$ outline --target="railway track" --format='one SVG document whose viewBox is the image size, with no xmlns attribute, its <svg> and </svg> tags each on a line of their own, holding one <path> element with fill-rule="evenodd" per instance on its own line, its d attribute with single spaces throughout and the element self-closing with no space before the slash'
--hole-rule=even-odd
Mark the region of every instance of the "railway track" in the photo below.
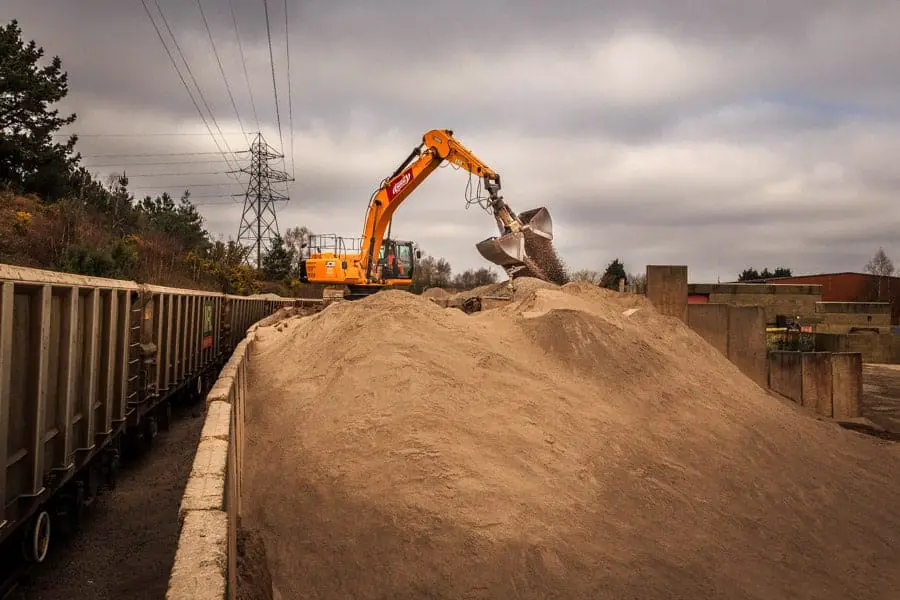
<svg viewBox="0 0 900 600">
<path fill-rule="evenodd" d="M 124 454 L 121 472 L 115 486 L 105 488 L 83 515 L 81 526 L 64 535 L 55 534 L 45 562 L 37 564 L 27 562 L 19 544 L 7 544 L 0 562 L 3 566 L 0 600 L 37 600 L 49 598 L 158 598 L 164 594 L 168 578 L 157 578 L 154 573 L 168 572 L 177 546 L 178 532 L 177 512 L 184 485 L 189 474 L 202 424 L 203 403 L 200 396 L 186 389 L 179 397 L 173 399 L 172 420 L 161 432 L 151 448 L 139 448 Z M 112 572 L 109 566 L 114 560 L 120 563 Z M 144 526 L 150 520 L 158 525 Z"/>
<path fill-rule="evenodd" d="M 8 596 L 15 584 L 34 564 L 41 565 L 58 539 L 78 530 L 84 513 L 105 490 L 116 485 L 121 460 L 148 452 L 158 431 L 168 429 L 173 401 L 188 396 L 203 397 L 250 325 L 284 307 L 296 306 L 297 300 L 272 296 L 237 296 L 217 292 L 152 286 L 130 281 L 80 276 L 0 264 L 0 560 L 0 592 Z"/>
</svg>

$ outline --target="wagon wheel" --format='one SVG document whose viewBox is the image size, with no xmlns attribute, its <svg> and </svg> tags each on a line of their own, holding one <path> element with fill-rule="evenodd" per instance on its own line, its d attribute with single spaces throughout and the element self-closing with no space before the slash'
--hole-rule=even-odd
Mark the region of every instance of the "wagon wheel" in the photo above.
<svg viewBox="0 0 900 600">
<path fill-rule="evenodd" d="M 24 557 L 28 562 L 35 563 L 42 563 L 48 554 L 51 534 L 51 521 L 50 516 L 46 511 L 42 511 L 32 518 L 25 530 L 22 549 Z"/>
</svg>

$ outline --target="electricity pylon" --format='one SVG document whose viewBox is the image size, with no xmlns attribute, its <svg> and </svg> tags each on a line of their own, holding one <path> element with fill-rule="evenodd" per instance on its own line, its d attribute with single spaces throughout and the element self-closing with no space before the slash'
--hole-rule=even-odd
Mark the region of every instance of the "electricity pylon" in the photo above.
<svg viewBox="0 0 900 600">
<path fill-rule="evenodd" d="M 284 158 L 266 143 L 261 133 L 258 133 L 250 147 L 251 165 L 238 171 L 248 174 L 250 178 L 245 196 L 242 218 L 238 234 L 238 243 L 248 250 L 245 260 L 250 265 L 250 254 L 255 250 L 255 268 L 261 268 L 262 259 L 273 237 L 279 234 L 275 204 L 279 202 L 286 202 L 289 197 L 274 190 L 272 184 L 293 181 L 287 173 L 272 167 L 271 162 Z"/>
</svg>

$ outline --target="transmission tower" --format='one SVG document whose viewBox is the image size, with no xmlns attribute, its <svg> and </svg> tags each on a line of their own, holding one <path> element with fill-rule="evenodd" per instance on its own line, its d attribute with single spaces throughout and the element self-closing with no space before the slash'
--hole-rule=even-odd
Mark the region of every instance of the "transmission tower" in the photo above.
<svg viewBox="0 0 900 600">
<path fill-rule="evenodd" d="M 250 265 L 250 255 L 255 249 L 255 265 L 258 269 L 262 264 L 262 258 L 273 237 L 279 233 L 275 208 L 275 203 L 288 201 L 288 197 L 274 190 L 272 184 L 293 181 L 286 172 L 278 170 L 271 166 L 270 162 L 283 158 L 275 149 L 266 143 L 261 133 L 258 133 L 250 147 L 251 162 L 249 166 L 238 170 L 251 176 L 245 196 L 242 218 L 238 234 L 238 243 L 248 250 L 245 260 Z"/>
</svg>

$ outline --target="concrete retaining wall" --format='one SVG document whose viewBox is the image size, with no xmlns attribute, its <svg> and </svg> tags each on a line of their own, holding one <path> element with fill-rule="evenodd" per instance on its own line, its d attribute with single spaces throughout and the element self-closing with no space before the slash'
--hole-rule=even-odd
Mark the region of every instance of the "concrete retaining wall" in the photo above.
<svg viewBox="0 0 900 600">
<path fill-rule="evenodd" d="M 822 300 L 820 285 L 746 284 L 691 284 L 688 291 L 692 295 L 706 296 L 709 304 L 725 304 L 733 306 L 763 306 L 767 323 L 774 323 L 778 314 L 794 316 L 811 317 L 815 315 L 816 303 Z"/>
<path fill-rule="evenodd" d="M 770 389 L 798 403 L 802 403 L 802 353 L 796 352 L 775 352 L 769 358 L 768 384 Z"/>
<path fill-rule="evenodd" d="M 688 271 L 688 266 L 656 265 L 647 265 L 646 270 L 647 297 L 660 313 L 678 318 L 687 323 Z"/>
<path fill-rule="evenodd" d="M 900 335 L 892 333 L 846 333 L 842 334 L 820 333 L 816 332 L 815 337 L 815 345 L 817 351 L 844 353 L 848 352 L 861 354 L 864 363 L 894 364 L 900 364 Z"/>
<path fill-rule="evenodd" d="M 766 350 L 766 316 L 763 308 L 754 306 L 730 306 L 728 310 L 728 357 L 730 361 L 740 368 L 742 372 L 763 388 L 767 385 Z"/>
<path fill-rule="evenodd" d="M 728 319 L 729 307 L 724 304 L 690 304 L 687 311 L 689 326 L 715 348 L 724 355 L 728 356 Z"/>
<path fill-rule="evenodd" d="M 818 414 L 829 417 L 833 415 L 832 409 L 833 393 L 832 353 L 818 352 L 809 353 L 803 352 L 801 356 L 801 397 L 800 404 Z"/>
<path fill-rule="evenodd" d="M 768 358 L 768 377 L 770 389 L 796 402 L 822 416 L 837 419 L 848 419 L 860 416 L 860 405 L 862 397 L 862 361 L 859 353 L 793 352 L 771 352 Z"/>
<path fill-rule="evenodd" d="M 258 324 L 252 326 L 244 340 L 240 342 L 206 398 L 207 414 L 190 476 L 186 486 L 180 509 L 181 531 L 166 598 L 170 600 L 232 600 L 236 599 L 237 555 L 237 528 L 241 510 L 241 477 L 244 453 L 243 432 L 247 366 Z"/>
<path fill-rule="evenodd" d="M 749 307 L 731 306 L 724 304 L 689 304 L 687 308 L 687 324 L 696 332 L 737 366 L 756 383 L 762 387 L 767 386 L 765 312 L 761 307 Z"/>
</svg>

